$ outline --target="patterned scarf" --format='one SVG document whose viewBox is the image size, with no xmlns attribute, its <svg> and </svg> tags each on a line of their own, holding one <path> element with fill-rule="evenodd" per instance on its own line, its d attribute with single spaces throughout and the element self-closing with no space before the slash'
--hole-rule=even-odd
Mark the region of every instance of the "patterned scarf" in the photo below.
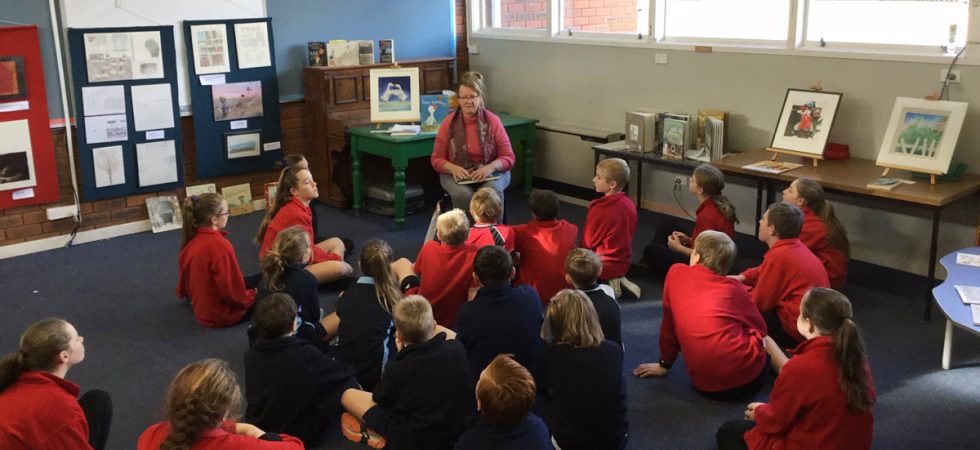
<svg viewBox="0 0 980 450">
<path fill-rule="evenodd" d="M 450 137 L 449 141 L 450 155 L 450 160 L 455 164 L 470 170 L 476 168 L 476 164 L 469 158 L 466 131 L 466 127 L 463 120 L 464 114 L 461 109 L 457 110 L 450 127 Z M 483 158 L 483 164 L 487 164 L 496 158 L 496 149 L 495 140 L 486 119 L 486 113 L 485 108 L 480 107 L 476 114 L 476 127 L 479 134 L 479 141 L 482 148 Z"/>
</svg>

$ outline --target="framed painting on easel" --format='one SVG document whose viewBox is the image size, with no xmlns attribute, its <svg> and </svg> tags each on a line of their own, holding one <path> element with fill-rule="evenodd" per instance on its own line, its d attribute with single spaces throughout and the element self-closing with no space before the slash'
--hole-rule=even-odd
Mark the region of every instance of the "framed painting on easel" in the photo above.
<svg viewBox="0 0 980 450">
<path fill-rule="evenodd" d="M 968 104 L 963 102 L 942 101 L 897 97 L 891 116 L 876 162 L 879 167 L 903 169 L 938 175 L 947 173 L 964 119 Z"/>
<path fill-rule="evenodd" d="M 823 153 L 829 138 L 842 96 L 841 93 L 794 89 L 788 89 L 780 115 L 769 150 L 776 154 L 784 153 L 813 159 L 814 165 L 818 159 L 823 159 Z"/>
<path fill-rule="evenodd" d="M 393 122 L 419 122 L 420 116 L 419 68 L 415 67 L 410 68 L 376 69 L 370 70 L 370 119 L 372 123 Z"/>
</svg>

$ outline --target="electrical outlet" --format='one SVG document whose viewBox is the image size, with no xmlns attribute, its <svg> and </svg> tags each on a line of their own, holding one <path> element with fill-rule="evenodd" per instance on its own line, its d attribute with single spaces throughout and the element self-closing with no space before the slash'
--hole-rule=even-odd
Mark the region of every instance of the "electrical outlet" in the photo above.
<svg viewBox="0 0 980 450">
<path fill-rule="evenodd" d="M 945 68 L 942 68 L 940 74 L 940 82 L 947 82 L 951 84 L 956 83 L 960 83 L 961 79 L 960 70 L 955 70 L 949 71 Z"/>
<path fill-rule="evenodd" d="M 674 186 L 677 187 L 677 186 L 682 187 L 686 186 L 688 183 L 688 178 L 685 176 L 679 175 L 675 175 L 674 180 Z"/>
<path fill-rule="evenodd" d="M 655 53 L 655 64 L 667 64 L 668 62 L 668 54 L 666 53 Z"/>
<path fill-rule="evenodd" d="M 61 206 L 49 208 L 46 210 L 47 220 L 56 220 L 75 216 L 77 210 L 75 205 L 68 205 L 66 206 Z"/>
</svg>

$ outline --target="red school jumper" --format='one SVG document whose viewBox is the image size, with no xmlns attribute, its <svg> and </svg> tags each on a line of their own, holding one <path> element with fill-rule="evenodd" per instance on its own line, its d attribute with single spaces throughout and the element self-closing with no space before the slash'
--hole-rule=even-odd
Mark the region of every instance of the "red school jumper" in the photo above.
<svg viewBox="0 0 980 450">
<path fill-rule="evenodd" d="M 197 441 L 191 446 L 191 450 L 301 450 L 305 448 L 303 442 L 298 438 L 284 434 L 278 434 L 283 441 L 268 441 L 242 435 L 234 434 L 234 422 L 226 421 L 221 427 L 203 431 Z M 158 422 L 143 432 L 138 441 L 138 450 L 158 450 L 163 442 L 169 435 L 172 428 L 168 422 Z"/>
<path fill-rule="evenodd" d="M 804 220 L 799 238 L 817 257 L 825 267 L 831 287 L 839 291 L 847 284 L 848 258 L 842 251 L 831 246 L 829 242 L 829 234 L 825 224 L 816 212 L 806 206 L 801 206 Z"/>
<path fill-rule="evenodd" d="M 495 227 L 504 240 L 503 248 L 509 252 L 515 250 L 515 234 L 513 228 L 507 225 L 497 224 L 476 224 L 470 230 L 466 244 L 472 245 L 478 249 L 488 245 L 496 245 L 491 231 L 491 227 Z"/>
<path fill-rule="evenodd" d="M 225 237 L 228 233 L 222 230 L 216 230 L 210 227 L 201 227 L 179 254 L 179 278 L 176 292 L 177 298 L 189 298 L 195 317 L 201 325 L 212 328 L 230 326 L 240 321 L 255 300 L 256 291 L 247 289 L 232 245 Z"/>
<path fill-rule="evenodd" d="M 502 161 L 501 173 L 509 171 L 515 162 L 515 156 L 506 130 L 498 116 L 485 108 L 480 108 L 485 114 L 486 123 L 496 143 L 496 159 Z M 449 149 L 451 125 L 456 114 L 462 113 L 458 110 L 449 114 L 442 123 L 436 137 L 430 162 L 434 170 L 440 174 L 449 173 L 444 170 L 445 163 L 452 157 Z M 467 156 L 476 164 L 483 165 L 491 161 L 483 161 L 484 157 L 477 128 L 477 118 L 463 115 L 463 122 L 465 127 Z"/>
<path fill-rule="evenodd" d="M 327 252 L 316 245 L 315 238 L 312 227 L 312 212 L 310 207 L 294 196 L 282 207 L 268 225 L 262 243 L 259 254 L 260 262 L 274 242 L 276 235 L 284 229 L 297 225 L 301 226 L 308 235 L 313 251 L 311 264 L 327 261 L 342 261 L 341 257 L 335 254 Z"/>
<path fill-rule="evenodd" d="M 803 342 L 796 348 L 794 357 L 786 363 L 776 380 L 770 395 L 770 403 L 759 405 L 755 411 L 755 427 L 745 433 L 744 438 L 749 450 L 781 450 L 785 449 L 814 450 L 832 449 L 839 450 L 866 450 L 871 448 L 874 418 L 872 410 L 862 412 L 848 410 L 846 397 L 838 382 L 840 370 L 834 356 L 834 338 L 827 336 L 820 336 Z M 874 402 L 875 394 L 873 388 L 869 391 Z"/>
<path fill-rule="evenodd" d="M 663 304 L 663 318 L 660 331 L 660 344 L 661 358 L 669 362 L 676 361 L 679 352 L 683 351 L 689 375 L 695 388 L 704 392 L 718 392 L 747 384 L 761 374 L 766 361 L 763 339 L 766 335 L 766 324 L 742 283 L 734 279 L 716 274 L 701 264 L 693 266 L 674 264 L 669 271 L 664 281 Z"/>
<path fill-rule="evenodd" d="M 16 382 L 0 393 L 0 448 L 7 450 L 37 450 L 90 449 L 88 422 L 77 400 L 80 389 L 78 385 L 49 373 L 36 371 L 24 371 Z"/>
<path fill-rule="evenodd" d="M 693 242 L 701 232 L 709 230 L 719 231 L 726 234 L 734 240 L 735 234 L 734 224 L 722 215 L 712 199 L 708 198 L 699 205 L 696 211 L 695 227 L 690 237 L 693 246 Z"/>
<path fill-rule="evenodd" d="M 636 205 L 622 191 L 613 194 L 604 196 L 590 202 L 585 223 L 582 242 L 582 247 L 593 251 L 601 258 L 603 267 L 599 278 L 603 280 L 610 280 L 625 276 L 629 268 L 632 252 L 632 243 L 637 223 L 637 212 Z"/>
<path fill-rule="evenodd" d="M 513 226 L 513 230 L 516 236 L 516 248 L 521 254 L 521 261 L 516 285 L 527 284 L 537 291 L 543 304 L 547 305 L 552 297 L 562 289 L 571 287 L 565 281 L 565 260 L 569 252 L 575 248 L 578 234 L 578 227 L 564 220 L 555 220 L 543 221 L 533 220 L 525 224 Z"/>
<path fill-rule="evenodd" d="M 425 242 L 414 263 L 414 270 L 421 281 L 417 293 L 428 300 L 432 306 L 434 318 L 438 324 L 451 329 L 455 324 L 457 314 L 460 306 L 467 301 L 469 287 L 473 284 L 473 262 L 478 248 L 464 243 L 458 246 L 452 246 L 432 240 Z"/>
<path fill-rule="evenodd" d="M 752 286 L 751 295 L 759 310 L 764 312 L 776 307 L 783 329 L 801 343 L 804 339 L 797 330 L 796 323 L 800 310 L 800 305 L 805 292 L 814 287 L 829 287 L 826 271 L 815 255 L 797 238 L 779 240 L 768 250 L 761 265 L 755 268 L 748 269 L 741 274 L 746 278 L 745 284 Z"/>
</svg>

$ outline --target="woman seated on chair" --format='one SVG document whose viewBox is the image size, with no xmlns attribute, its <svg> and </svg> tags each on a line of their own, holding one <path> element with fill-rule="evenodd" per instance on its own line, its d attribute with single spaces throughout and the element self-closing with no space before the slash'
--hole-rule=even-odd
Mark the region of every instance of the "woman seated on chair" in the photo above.
<svg viewBox="0 0 980 450">
<path fill-rule="evenodd" d="M 476 72 L 466 72 L 460 78 L 458 89 L 460 107 L 448 116 L 442 124 L 436 137 L 431 162 L 434 169 L 439 173 L 442 187 L 452 198 L 454 207 L 467 210 L 474 191 L 482 187 L 493 187 L 503 201 L 505 190 L 509 184 L 511 177 L 510 171 L 515 159 L 511 144 L 500 118 L 484 107 L 486 89 L 481 74 Z M 487 179 L 499 174 L 499 179 Z"/>
</svg>

